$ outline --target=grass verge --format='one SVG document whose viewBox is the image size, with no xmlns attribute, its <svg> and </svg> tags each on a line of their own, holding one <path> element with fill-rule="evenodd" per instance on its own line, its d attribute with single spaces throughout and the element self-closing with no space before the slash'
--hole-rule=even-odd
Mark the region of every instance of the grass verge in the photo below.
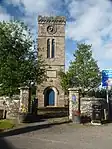
<svg viewBox="0 0 112 149">
<path fill-rule="evenodd" d="M 13 128 L 15 125 L 12 120 L 0 120 L 0 131 L 2 131 Z"/>
</svg>

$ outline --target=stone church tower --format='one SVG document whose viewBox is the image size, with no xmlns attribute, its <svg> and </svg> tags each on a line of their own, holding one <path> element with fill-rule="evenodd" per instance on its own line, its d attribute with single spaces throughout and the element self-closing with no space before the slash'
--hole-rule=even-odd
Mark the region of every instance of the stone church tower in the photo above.
<svg viewBox="0 0 112 149">
<path fill-rule="evenodd" d="M 46 67 L 47 69 L 46 73 L 48 78 L 47 79 L 47 80 L 37 87 L 37 95 L 39 106 L 39 107 L 54 106 L 64 106 L 64 93 L 61 87 L 58 72 L 61 70 L 59 69 L 65 70 L 65 27 L 66 21 L 65 17 L 62 16 L 50 17 L 39 16 L 38 19 L 38 45 L 39 53 L 37 54 L 42 55 L 42 56 L 45 61 L 47 65 Z"/>
</svg>

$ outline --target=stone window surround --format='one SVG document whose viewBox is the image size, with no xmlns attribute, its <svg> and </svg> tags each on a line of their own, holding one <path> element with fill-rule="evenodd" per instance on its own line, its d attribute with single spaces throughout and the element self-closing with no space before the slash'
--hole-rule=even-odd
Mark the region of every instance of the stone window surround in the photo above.
<svg viewBox="0 0 112 149">
<path fill-rule="evenodd" d="M 50 54 L 47 53 L 47 57 L 49 59 L 54 59 L 56 56 L 56 39 L 51 37 L 49 39 L 48 37 L 46 42 L 47 46 L 47 51 L 48 53 L 48 40 L 50 40 Z M 52 46 L 53 42 L 52 41 L 54 40 L 54 57 L 52 57 L 52 48 L 53 44 Z M 48 56 L 49 55 L 51 56 Z"/>
</svg>

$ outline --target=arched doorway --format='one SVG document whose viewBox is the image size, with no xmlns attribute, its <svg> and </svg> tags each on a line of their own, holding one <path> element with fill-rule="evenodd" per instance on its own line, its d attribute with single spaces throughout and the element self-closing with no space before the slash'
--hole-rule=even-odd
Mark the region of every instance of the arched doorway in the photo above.
<svg viewBox="0 0 112 149">
<path fill-rule="evenodd" d="M 52 88 L 48 88 L 45 92 L 44 97 L 45 95 L 45 99 L 44 104 L 46 106 L 54 106 L 55 104 L 55 92 Z"/>
</svg>

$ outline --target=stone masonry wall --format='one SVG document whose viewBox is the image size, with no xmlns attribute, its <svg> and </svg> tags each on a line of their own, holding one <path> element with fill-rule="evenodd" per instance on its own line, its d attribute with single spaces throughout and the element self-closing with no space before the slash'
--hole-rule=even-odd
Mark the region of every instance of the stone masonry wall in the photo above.
<svg viewBox="0 0 112 149">
<path fill-rule="evenodd" d="M 81 100 L 80 104 L 81 108 L 80 106 L 82 116 L 83 115 L 90 116 L 91 118 L 92 114 L 92 105 L 97 104 L 101 104 L 102 105 L 102 109 L 107 109 L 107 106 L 106 99 L 100 98 L 96 98 L 92 97 L 90 98 L 84 97 L 86 98 L 81 98 L 80 102 Z"/>
<path fill-rule="evenodd" d="M 6 118 L 11 118 L 16 117 L 19 111 L 20 103 L 19 95 L 15 96 L 14 96 L 12 100 L 8 97 L 3 97 L 5 96 L 1 97 L 0 98 L 0 110 L 6 110 L 7 111 L 6 116 Z"/>
<path fill-rule="evenodd" d="M 29 88 L 27 87 L 21 87 L 20 90 L 20 95 L 15 95 L 11 98 L 4 96 L 0 97 L 0 118 L 6 118 L 4 117 L 9 118 L 14 118 L 16 117 L 17 119 L 18 114 L 21 113 L 27 113 L 28 111 L 28 106 L 30 107 L 29 101 L 30 97 L 29 94 L 30 96 Z M 6 114 L 4 114 L 5 112 L 6 110 Z"/>
</svg>

